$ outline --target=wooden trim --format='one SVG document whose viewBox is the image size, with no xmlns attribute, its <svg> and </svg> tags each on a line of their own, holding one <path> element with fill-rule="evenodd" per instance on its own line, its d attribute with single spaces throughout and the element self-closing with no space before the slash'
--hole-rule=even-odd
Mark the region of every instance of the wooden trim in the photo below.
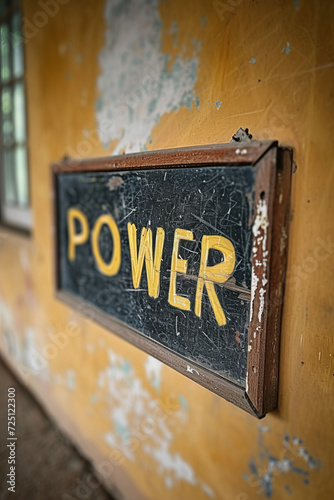
<svg viewBox="0 0 334 500">
<path fill-rule="evenodd" d="M 271 278 L 271 253 L 272 227 L 276 173 L 277 148 L 273 147 L 256 165 L 257 171 L 257 179 L 254 204 L 255 204 L 253 230 L 251 299 L 250 310 L 250 320 L 248 336 L 248 355 L 246 389 L 247 395 L 259 414 L 264 414 L 264 384 L 265 360 L 267 336 L 267 325 L 269 285 Z"/>
<path fill-rule="evenodd" d="M 292 150 L 287 148 L 279 148 L 278 152 L 274 206 L 273 228 L 272 233 L 272 248 L 280 250 L 272 252 L 270 288 L 269 293 L 267 324 L 267 333 L 265 353 L 265 362 L 263 402 L 264 400 L 263 414 L 277 408 L 278 398 L 279 354 L 281 319 L 283 310 L 284 292 L 284 287 L 286 276 L 287 259 L 288 249 L 288 240 L 290 217 L 290 205 L 291 183 L 292 167 L 293 161 Z"/>
<path fill-rule="evenodd" d="M 142 153 L 98 159 L 66 161 L 53 164 L 51 169 L 53 189 L 54 277 L 56 297 L 127 341 L 175 369 L 184 375 L 257 417 L 261 418 L 277 406 L 280 321 L 282 310 L 286 262 L 292 153 L 289 149 L 279 148 L 276 141 L 259 142 L 205 146 Z M 255 166 L 257 178 L 255 192 L 255 215 L 258 233 L 254 238 L 252 258 L 253 279 L 251 308 L 252 316 L 249 327 L 249 335 L 246 389 L 228 380 L 179 355 L 114 318 L 92 305 L 70 293 L 60 290 L 59 273 L 57 218 L 57 175 L 62 174 L 95 171 L 107 172 L 134 169 L 196 167 L 194 166 Z M 259 266 L 257 261 L 264 262 L 265 266 Z"/>
<path fill-rule="evenodd" d="M 253 165 L 273 146 L 277 144 L 275 141 L 266 141 L 262 142 L 258 142 L 234 144 L 227 144 L 191 147 L 148 152 L 94 159 L 84 160 L 66 160 L 52 164 L 52 169 L 54 173 L 63 173 L 93 171 L 115 171 L 131 169 L 142 169 L 151 167 L 162 168 L 176 168 L 188 166 L 205 165 L 226 165 L 233 164 L 233 166 L 244 165 Z"/>
<path fill-rule="evenodd" d="M 283 304 L 289 218 L 290 182 L 291 178 L 292 150 L 273 147 L 257 164 L 258 176 L 255 197 L 255 218 L 259 217 L 256 226 L 258 230 L 253 242 L 252 257 L 252 283 L 251 320 L 249 328 L 247 375 L 247 383 L 246 392 L 251 402 L 259 414 L 264 415 L 277 407 L 278 387 L 279 349 L 281 313 Z"/>
<path fill-rule="evenodd" d="M 59 257 L 58 253 L 59 249 L 59 239 L 57 217 L 57 204 L 58 196 L 57 177 L 52 167 L 51 172 L 51 211 L 52 217 L 51 234 L 53 238 L 53 275 L 54 285 L 56 292 L 60 290 L 59 269 Z"/>
</svg>

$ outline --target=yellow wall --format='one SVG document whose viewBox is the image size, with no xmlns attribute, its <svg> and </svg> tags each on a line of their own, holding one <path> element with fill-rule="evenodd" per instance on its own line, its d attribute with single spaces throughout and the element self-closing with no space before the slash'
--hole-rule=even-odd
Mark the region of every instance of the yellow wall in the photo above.
<svg viewBox="0 0 334 500">
<path fill-rule="evenodd" d="M 120 8 L 104 16 L 103 0 L 69 0 L 26 42 L 28 117 L 30 145 L 31 194 L 35 228 L 30 238 L 0 229 L 0 311 L 1 353 L 20 374 L 61 427 L 95 463 L 109 487 L 132 499 L 229 499 L 242 500 L 260 498 L 333 499 L 333 397 L 334 369 L 333 328 L 334 236 L 332 231 L 334 175 L 333 155 L 334 3 L 330 1 L 282 0 L 226 0 L 222 2 L 201 0 L 129 1 L 131 15 Z M 157 149 L 228 141 L 239 127 L 248 127 L 256 139 L 275 139 L 295 149 L 296 172 L 293 177 L 292 216 L 287 285 L 283 319 L 280 370 L 279 408 L 260 422 L 165 366 L 154 363 L 148 356 L 54 299 L 50 164 L 66 155 L 105 156 L 120 150 Z M 125 102 L 141 83 L 143 58 L 147 57 L 148 72 L 169 55 L 166 73 L 156 72 L 157 86 L 145 87 L 141 98 L 133 104 L 133 123 L 122 132 L 119 124 L 104 145 L 95 137 L 103 112 Z M 24 15 L 32 24 L 41 8 L 34 0 L 24 0 Z M 155 40 L 144 57 L 139 43 L 152 33 Z M 151 94 L 157 98 L 154 127 L 149 109 Z M 132 74 L 136 53 L 140 61 L 139 80 Z M 116 37 L 113 47 L 106 50 L 106 34 Z M 137 20 L 134 35 L 129 27 L 131 16 Z M 125 83 L 113 81 L 125 70 Z M 126 55 L 120 68 L 123 47 Z M 102 91 L 97 78 L 106 86 Z M 109 6 L 119 2 L 107 0 Z M 124 105 L 118 112 L 126 113 Z"/>
</svg>

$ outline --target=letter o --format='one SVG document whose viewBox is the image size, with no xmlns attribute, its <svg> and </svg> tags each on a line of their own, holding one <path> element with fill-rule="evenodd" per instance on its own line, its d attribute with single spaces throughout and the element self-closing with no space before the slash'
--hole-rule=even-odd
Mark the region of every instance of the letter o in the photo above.
<svg viewBox="0 0 334 500">
<path fill-rule="evenodd" d="M 146 435 L 152 435 L 154 432 L 156 425 L 156 424 L 152 418 L 148 417 L 145 421 L 142 427 L 143 430 Z"/>
<path fill-rule="evenodd" d="M 121 262 L 121 244 L 119 231 L 114 219 L 111 215 L 106 214 L 99 217 L 96 222 L 93 229 L 92 234 L 92 249 L 95 260 L 98 268 L 101 273 L 108 276 L 112 276 L 117 274 L 119 270 Z M 99 247 L 99 237 L 102 227 L 104 224 L 108 226 L 112 235 L 114 245 L 112 258 L 109 264 L 104 261 L 101 255 Z"/>
<path fill-rule="evenodd" d="M 47 23 L 48 21 L 48 17 L 46 13 L 42 11 L 37 11 L 32 18 L 35 25 L 36 26 L 39 28 L 40 28 L 44 27 Z"/>
<path fill-rule="evenodd" d="M 58 349 L 54 344 L 50 343 L 48 344 L 47 344 L 43 347 L 42 352 L 45 358 L 48 359 L 55 359 L 56 355 L 57 357 Z"/>
<path fill-rule="evenodd" d="M 318 264 L 314 257 L 313 256 L 309 256 L 305 258 L 305 259 L 302 266 L 304 271 L 308 272 L 306 273 L 311 273 L 315 272 L 318 266 Z"/>
<path fill-rule="evenodd" d="M 89 487 L 93 489 L 96 488 L 97 488 L 101 485 L 100 484 L 98 480 L 94 475 L 90 473 L 87 477 L 86 475 L 86 482 Z"/>
<path fill-rule="evenodd" d="M 105 478 L 110 477 L 113 472 L 114 468 L 112 464 L 108 461 L 106 460 L 98 464 L 97 469 L 97 473 L 103 477 Z"/>
<path fill-rule="evenodd" d="M 89 155 L 92 151 L 93 147 L 91 143 L 87 140 L 83 140 L 78 144 L 77 149 L 77 150 L 80 156 L 84 156 Z"/>
</svg>

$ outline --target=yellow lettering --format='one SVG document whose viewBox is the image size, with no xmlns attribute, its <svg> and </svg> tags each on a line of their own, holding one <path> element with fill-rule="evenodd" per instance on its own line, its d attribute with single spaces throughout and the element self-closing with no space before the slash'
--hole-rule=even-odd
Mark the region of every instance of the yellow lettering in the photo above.
<svg viewBox="0 0 334 500">
<path fill-rule="evenodd" d="M 86 217 L 83 212 L 78 209 L 70 208 L 67 213 L 68 229 L 68 257 L 71 261 L 75 260 L 76 253 L 75 249 L 77 245 L 81 245 L 87 241 L 89 234 L 89 228 L 88 221 Z M 79 221 L 81 225 L 81 232 L 77 233 L 75 231 L 75 219 Z"/>
<path fill-rule="evenodd" d="M 226 324 L 226 318 L 215 291 L 214 282 L 219 283 L 223 283 L 229 278 L 233 271 L 235 266 L 235 250 L 231 241 L 224 237 L 215 235 L 208 236 L 204 235 L 202 239 L 202 243 L 200 269 L 199 274 L 196 291 L 195 308 L 195 313 L 199 318 L 201 314 L 203 287 L 206 286 L 207 292 L 217 321 L 220 326 Z M 208 255 L 210 249 L 219 250 L 224 256 L 224 261 L 213 266 L 207 266 Z"/>
<path fill-rule="evenodd" d="M 187 298 L 176 295 L 176 283 L 177 273 L 186 274 L 187 270 L 187 260 L 179 259 L 178 257 L 179 247 L 179 243 L 181 239 L 193 241 L 193 232 L 181 229 L 177 229 L 175 230 L 172 256 L 171 271 L 170 280 L 169 297 L 168 302 L 173 306 L 183 310 L 190 310 L 190 302 Z"/>
<path fill-rule="evenodd" d="M 112 276 L 117 274 L 119 270 L 121 262 L 121 244 L 119 231 L 117 226 L 112 216 L 107 214 L 106 214 L 99 217 L 96 222 L 93 229 L 92 234 L 92 249 L 95 260 L 98 268 L 101 273 L 108 276 Z M 101 255 L 99 247 L 99 237 L 101 229 L 104 224 L 108 226 L 112 235 L 113 239 L 113 254 L 110 263 L 108 264 L 104 261 Z"/>
<path fill-rule="evenodd" d="M 139 288 L 144 260 L 145 257 L 146 272 L 148 287 L 148 292 L 150 297 L 157 298 L 159 294 L 160 280 L 160 270 L 165 234 L 163 228 L 158 227 L 156 235 L 155 250 L 154 258 L 153 259 L 152 242 L 152 233 L 151 229 L 142 228 L 139 251 L 139 255 L 137 252 L 137 230 L 135 224 L 127 223 L 129 244 L 131 259 L 132 275 L 133 285 L 135 289 Z"/>
</svg>

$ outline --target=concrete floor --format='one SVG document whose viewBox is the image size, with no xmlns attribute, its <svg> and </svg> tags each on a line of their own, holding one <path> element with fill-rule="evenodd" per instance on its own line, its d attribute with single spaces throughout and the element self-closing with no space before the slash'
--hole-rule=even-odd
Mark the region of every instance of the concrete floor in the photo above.
<svg viewBox="0 0 334 500">
<path fill-rule="evenodd" d="M 47 417 L 40 407 L 24 387 L 17 381 L 0 359 L 0 499 L 31 500 L 112 500 L 111 496 L 105 491 L 101 485 L 96 486 L 96 480 L 91 479 L 92 470 L 89 463 L 83 459 Z M 7 392 L 9 387 L 16 387 L 16 481 L 15 494 L 8 490 L 9 484 L 7 484 L 9 470 L 8 457 L 9 456 L 7 422 L 7 409 L 8 405 Z M 94 488 L 87 487 L 89 480 L 93 481 Z"/>
</svg>

